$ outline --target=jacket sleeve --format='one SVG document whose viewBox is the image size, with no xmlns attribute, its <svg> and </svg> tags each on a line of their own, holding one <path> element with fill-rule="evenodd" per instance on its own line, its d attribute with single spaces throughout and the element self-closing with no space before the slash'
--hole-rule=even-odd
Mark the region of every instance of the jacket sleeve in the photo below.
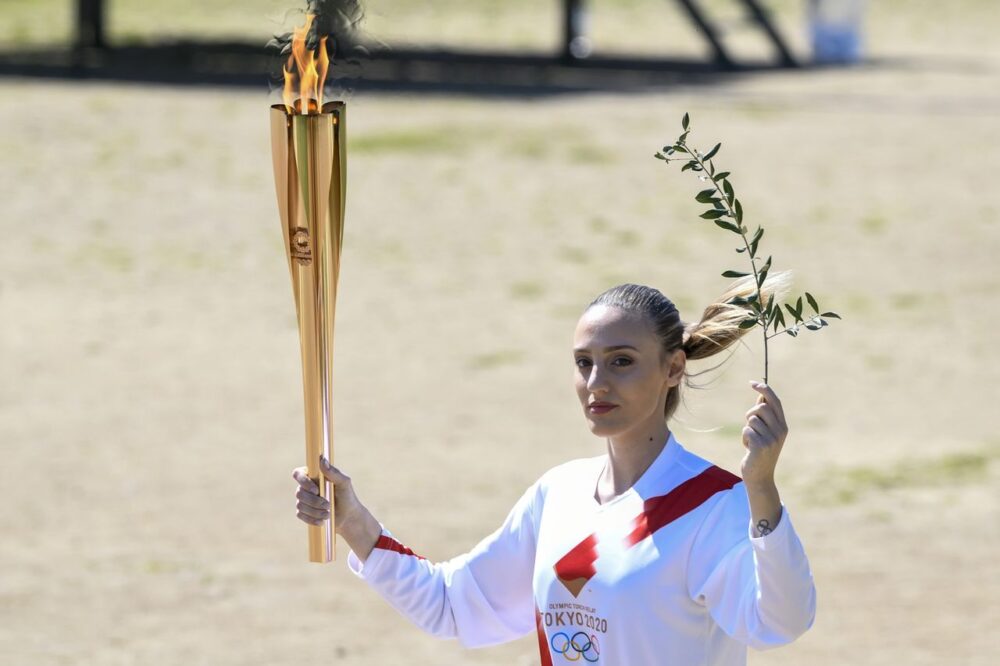
<svg viewBox="0 0 1000 666">
<path fill-rule="evenodd" d="M 787 508 L 782 504 L 781 515 L 775 529 L 765 537 L 752 536 L 752 521 L 745 486 L 740 482 L 724 494 L 703 523 L 693 542 L 688 568 L 688 588 L 692 599 L 706 606 L 714 620 L 728 635 L 753 648 L 762 650 L 790 643 L 813 625 L 816 609 L 816 591 L 806 554 L 791 522 Z"/>
<path fill-rule="evenodd" d="M 540 488 L 537 482 L 521 496 L 499 528 L 476 545 L 470 552 L 440 563 L 432 563 L 414 553 L 394 539 L 384 527 L 375 548 L 363 564 L 352 550 L 348 556 L 348 566 L 392 606 L 426 632 L 442 638 L 457 638 L 466 647 L 486 646 L 516 639 L 536 629 L 532 583 L 536 542 L 536 512 L 540 511 Z"/>
</svg>

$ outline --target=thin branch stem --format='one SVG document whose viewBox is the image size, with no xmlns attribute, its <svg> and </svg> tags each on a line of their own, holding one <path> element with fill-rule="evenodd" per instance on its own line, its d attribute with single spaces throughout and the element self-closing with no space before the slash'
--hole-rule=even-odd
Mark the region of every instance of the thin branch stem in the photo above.
<svg viewBox="0 0 1000 666">
<path fill-rule="evenodd" d="M 767 334 L 768 323 L 764 309 L 765 305 L 762 298 L 759 276 L 754 257 L 750 251 L 750 245 L 743 228 L 742 221 L 738 219 L 735 211 L 734 204 L 730 203 L 729 198 L 716 180 L 713 173 L 706 168 L 706 162 L 702 159 L 701 154 L 697 149 L 690 148 L 683 138 L 677 143 L 686 149 L 688 154 L 699 166 L 701 170 L 712 182 L 714 188 L 719 195 L 730 217 L 734 220 L 749 257 L 756 287 L 757 302 L 762 309 L 757 314 L 757 320 L 763 329 L 764 339 L 764 384 L 768 383 L 768 347 L 767 342 L 769 338 Z M 734 194 L 733 201 L 737 200 Z"/>
</svg>

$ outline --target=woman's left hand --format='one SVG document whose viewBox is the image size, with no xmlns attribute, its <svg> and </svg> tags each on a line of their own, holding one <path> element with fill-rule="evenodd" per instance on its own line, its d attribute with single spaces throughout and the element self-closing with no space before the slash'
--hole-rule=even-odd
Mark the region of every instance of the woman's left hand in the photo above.
<svg viewBox="0 0 1000 666">
<path fill-rule="evenodd" d="M 760 382 L 751 382 L 752 388 L 759 393 L 756 405 L 746 412 L 746 425 L 742 431 L 742 443 L 748 450 L 741 463 L 741 471 L 744 483 L 750 486 L 766 487 L 774 484 L 774 474 L 778 458 L 788 432 L 782 405 L 772 388 Z"/>
</svg>

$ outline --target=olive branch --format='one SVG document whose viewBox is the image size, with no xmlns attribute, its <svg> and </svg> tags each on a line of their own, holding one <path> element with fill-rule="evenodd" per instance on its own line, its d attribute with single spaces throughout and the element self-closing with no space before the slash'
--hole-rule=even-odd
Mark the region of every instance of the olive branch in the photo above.
<svg viewBox="0 0 1000 666">
<path fill-rule="evenodd" d="M 682 120 L 682 133 L 672 145 L 665 146 L 654 157 L 665 162 L 686 161 L 680 171 L 701 172 L 700 181 L 711 182 L 713 186 L 698 192 L 695 198 L 697 202 L 711 205 L 699 218 L 713 221 L 719 227 L 740 236 L 743 246 L 735 249 L 737 253 L 748 253 L 752 273 L 726 269 L 721 276 L 728 278 L 742 278 L 753 274 L 756 286 L 754 293 L 745 298 L 737 295 L 727 300 L 727 304 L 747 307 L 749 316 L 738 325 L 743 330 L 759 325 L 763 328 L 764 350 L 764 384 L 768 382 L 768 340 L 783 333 L 794 337 L 798 335 L 800 324 L 809 330 L 818 330 L 829 324 L 824 318 L 841 318 L 834 311 L 821 312 L 816 298 L 807 291 L 803 294 L 814 315 L 803 319 L 803 296 L 799 296 L 793 305 L 789 302 L 776 304 L 774 292 L 770 294 L 766 303 L 762 304 L 762 288 L 772 264 L 772 255 L 758 266 L 758 248 L 765 231 L 759 225 L 751 236 L 743 223 L 744 211 L 731 183 L 729 171 L 716 171 L 713 160 L 721 148 L 720 142 L 705 154 L 687 144 L 687 138 L 690 132 L 690 115 L 685 113 Z M 794 323 L 786 325 L 782 304 Z M 774 333 L 767 333 L 772 326 Z"/>
</svg>

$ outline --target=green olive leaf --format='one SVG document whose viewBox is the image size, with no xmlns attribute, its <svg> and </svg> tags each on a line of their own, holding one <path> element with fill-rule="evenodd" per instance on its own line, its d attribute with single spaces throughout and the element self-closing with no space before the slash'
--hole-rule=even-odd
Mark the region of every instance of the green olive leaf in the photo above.
<svg viewBox="0 0 1000 666">
<path fill-rule="evenodd" d="M 805 292 L 805 296 L 810 306 L 814 313 L 819 314 L 819 308 L 817 303 L 815 299 L 809 292 Z"/>
<path fill-rule="evenodd" d="M 775 324 L 774 329 L 776 333 L 780 327 L 784 327 L 785 323 L 783 312 L 781 309 L 780 304 L 775 310 L 775 316 L 774 314 Z"/>
<path fill-rule="evenodd" d="M 758 227 L 758 228 L 749 244 L 750 250 L 750 256 L 755 258 L 758 246 L 758 245 L 763 235 L 764 231 L 762 227 Z"/>
<path fill-rule="evenodd" d="M 697 195 L 695 200 L 702 203 L 709 203 L 713 201 L 716 191 L 714 188 L 711 188 L 700 191 Z"/>
</svg>

